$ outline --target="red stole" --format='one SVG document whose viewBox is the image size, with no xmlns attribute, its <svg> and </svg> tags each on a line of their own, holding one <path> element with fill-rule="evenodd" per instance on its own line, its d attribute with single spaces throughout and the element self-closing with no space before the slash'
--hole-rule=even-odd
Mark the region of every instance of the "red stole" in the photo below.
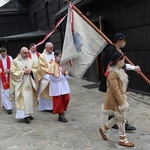
<svg viewBox="0 0 150 150">
<path fill-rule="evenodd" d="M 0 60 L 0 76 L 3 86 L 4 89 L 6 89 L 4 90 L 9 89 L 9 73 L 7 77 L 7 79 L 4 73 L 4 69 L 3 64 L 1 58 Z M 7 68 L 8 69 L 10 70 L 10 60 L 9 56 L 6 56 Z"/>
<path fill-rule="evenodd" d="M 39 59 L 40 54 L 38 52 L 37 51 L 36 54 Z M 31 53 L 29 51 L 28 56 L 30 59 L 31 57 Z"/>
</svg>

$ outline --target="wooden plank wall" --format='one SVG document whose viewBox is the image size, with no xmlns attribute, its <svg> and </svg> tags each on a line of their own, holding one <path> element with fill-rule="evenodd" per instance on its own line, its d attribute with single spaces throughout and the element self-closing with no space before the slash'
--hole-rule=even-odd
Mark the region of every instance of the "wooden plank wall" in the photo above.
<svg viewBox="0 0 150 150">
<path fill-rule="evenodd" d="M 135 65 L 139 65 L 141 68 L 143 73 L 150 79 L 150 41 L 149 43 L 150 37 L 150 2 L 147 0 L 139 0 L 131 1 L 127 0 L 125 1 L 121 1 L 116 4 L 117 5 L 112 5 L 111 9 L 103 11 L 104 21 L 104 33 L 109 37 L 110 37 L 112 40 L 115 33 L 120 32 L 124 33 L 128 39 L 127 40 L 127 44 L 123 51 L 126 55 Z M 150 86 L 140 77 L 134 72 L 130 71 L 128 71 L 129 79 L 129 87 L 131 90 L 135 90 L 149 94 L 150 94 Z"/>
</svg>

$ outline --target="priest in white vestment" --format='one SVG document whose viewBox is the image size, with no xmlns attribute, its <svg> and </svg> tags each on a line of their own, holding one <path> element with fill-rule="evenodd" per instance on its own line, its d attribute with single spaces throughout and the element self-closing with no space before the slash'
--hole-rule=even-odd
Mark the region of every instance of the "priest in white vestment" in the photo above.
<svg viewBox="0 0 150 150">
<path fill-rule="evenodd" d="M 37 67 L 33 61 L 32 59 L 28 58 L 28 52 L 29 54 L 28 48 L 24 47 L 22 47 L 19 54 L 18 55 L 14 60 L 11 67 L 10 74 L 10 100 L 15 101 L 16 107 L 16 119 L 24 119 L 26 123 L 30 123 L 30 120 L 34 119 L 31 115 L 33 112 L 33 107 L 37 106 L 37 87 L 36 82 L 37 76 L 36 78 Z"/>
<path fill-rule="evenodd" d="M 10 89 L 9 89 L 10 87 L 9 82 L 10 72 L 10 68 L 13 60 L 11 56 L 7 55 L 7 49 L 4 47 L 1 48 L 0 61 L 0 82 L 1 96 L 0 94 L 1 103 L 0 103 L 2 106 L 0 106 L 0 110 L 1 108 L 2 107 L 6 110 L 8 114 L 12 114 L 12 103 L 9 99 Z"/>
<path fill-rule="evenodd" d="M 45 48 L 42 54 L 40 55 L 38 65 L 38 73 L 39 89 L 39 110 L 42 111 L 48 111 L 52 112 L 53 110 L 53 105 L 51 96 L 49 96 L 49 88 L 50 80 L 50 76 L 47 72 L 48 66 L 50 65 L 50 61 L 55 59 L 54 56 L 53 47 L 53 43 L 49 42 L 48 41 L 45 45 Z"/>
</svg>

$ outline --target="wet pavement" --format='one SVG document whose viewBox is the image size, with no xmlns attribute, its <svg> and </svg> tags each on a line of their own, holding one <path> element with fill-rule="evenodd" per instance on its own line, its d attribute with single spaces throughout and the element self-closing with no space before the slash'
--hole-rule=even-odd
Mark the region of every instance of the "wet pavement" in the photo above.
<svg viewBox="0 0 150 150">
<path fill-rule="evenodd" d="M 105 93 L 100 92 L 97 87 L 89 89 L 82 86 L 87 85 L 94 85 L 95 83 L 84 80 L 76 80 L 72 78 L 69 78 L 69 83 L 72 91 L 71 96 L 71 100 L 68 109 L 66 113 L 67 123 L 62 123 L 57 121 L 58 116 L 53 114 L 49 112 L 40 112 L 37 107 L 34 110 L 34 115 L 33 113 L 34 120 L 29 124 L 24 123 L 24 121 L 19 121 L 15 119 L 15 104 L 13 107 L 13 115 L 8 115 L 6 111 L 2 109 L 2 113 L 0 115 L 0 150 L 108 150 L 121 149 L 126 150 L 130 149 L 139 150 L 150 150 L 150 97 L 140 94 L 129 92 L 129 101 L 130 107 L 128 113 L 128 119 L 129 123 L 137 128 L 137 130 L 133 132 L 127 132 L 128 140 L 135 144 L 135 148 L 128 148 L 122 147 L 118 145 L 118 137 L 117 130 L 111 128 L 108 132 L 109 141 L 104 141 L 100 135 L 98 130 L 100 126 L 104 124 L 108 117 L 102 115 L 101 110 L 101 105 L 103 102 L 105 97 Z"/>
</svg>

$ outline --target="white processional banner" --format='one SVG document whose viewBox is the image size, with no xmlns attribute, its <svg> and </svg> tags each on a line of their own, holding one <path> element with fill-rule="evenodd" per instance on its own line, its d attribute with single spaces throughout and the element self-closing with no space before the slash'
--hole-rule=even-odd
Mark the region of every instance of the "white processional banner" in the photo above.
<svg viewBox="0 0 150 150">
<path fill-rule="evenodd" d="M 68 10 L 68 14 L 66 28 L 64 41 L 63 46 L 61 63 L 69 72 L 72 76 L 78 79 L 81 79 L 85 73 L 86 71 L 96 58 L 98 55 L 104 48 L 107 44 L 106 40 L 98 33 L 84 20 L 70 7 Z"/>
</svg>

